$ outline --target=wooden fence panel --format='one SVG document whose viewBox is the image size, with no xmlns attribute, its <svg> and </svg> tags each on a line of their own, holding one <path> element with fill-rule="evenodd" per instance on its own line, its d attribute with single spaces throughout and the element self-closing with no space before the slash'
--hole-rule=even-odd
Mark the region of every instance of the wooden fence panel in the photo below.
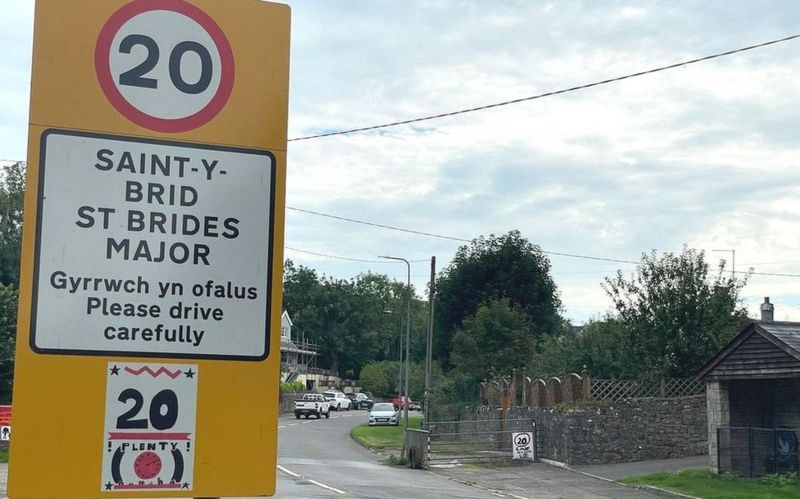
<svg viewBox="0 0 800 499">
<path fill-rule="evenodd" d="M 582 377 L 575 373 L 569 373 L 564 379 L 562 383 L 563 401 L 566 402 L 577 402 L 583 400 Z"/>
<path fill-rule="evenodd" d="M 547 406 L 551 407 L 563 401 L 562 385 L 560 379 L 556 377 L 552 377 L 547 381 L 546 398 Z"/>
<path fill-rule="evenodd" d="M 532 379 L 524 375 L 520 377 L 516 376 L 495 381 L 480 383 L 480 402 L 489 407 L 514 407 L 521 401 L 523 407 L 551 407 L 562 402 L 578 402 L 590 400 L 600 401 L 604 400 L 613 401 L 632 398 L 645 398 L 650 397 L 675 398 L 705 394 L 705 384 L 692 378 L 671 378 L 653 381 L 597 379 L 591 379 L 585 369 L 582 376 L 572 372 L 561 379 L 557 377 L 545 379 Z M 519 379 L 521 387 L 516 386 Z"/>
</svg>

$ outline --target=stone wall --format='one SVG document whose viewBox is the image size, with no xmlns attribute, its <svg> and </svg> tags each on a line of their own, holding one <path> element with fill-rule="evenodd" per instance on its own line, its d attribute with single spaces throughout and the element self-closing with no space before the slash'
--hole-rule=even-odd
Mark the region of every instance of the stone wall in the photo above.
<svg viewBox="0 0 800 499">
<path fill-rule="evenodd" d="M 564 405 L 551 408 L 517 408 L 509 411 L 508 418 L 533 418 L 536 423 L 537 433 L 538 456 L 574 465 L 617 463 L 654 459 L 664 459 L 702 455 L 708 452 L 708 432 L 705 395 L 679 398 L 649 398 L 631 399 L 612 402 L 588 402 L 573 406 Z M 477 414 L 479 418 L 494 420 L 499 418 L 499 411 Z"/>
</svg>

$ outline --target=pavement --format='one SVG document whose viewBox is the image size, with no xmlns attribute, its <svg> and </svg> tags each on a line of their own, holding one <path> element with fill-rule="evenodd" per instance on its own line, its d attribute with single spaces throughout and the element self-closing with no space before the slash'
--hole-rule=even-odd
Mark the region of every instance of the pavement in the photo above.
<svg viewBox="0 0 800 499">
<path fill-rule="evenodd" d="M 520 499 L 524 498 L 529 499 L 608 499 L 649 498 L 660 497 L 647 491 L 624 486 L 616 483 L 597 479 L 575 472 L 542 463 L 534 463 L 490 468 L 480 467 L 462 467 L 437 469 L 432 472 L 459 482 L 488 490 L 498 495 Z"/>
<path fill-rule="evenodd" d="M 584 466 L 576 466 L 572 468 L 582 472 L 612 480 L 619 480 L 630 477 L 668 471 L 677 471 L 685 469 L 698 468 L 708 468 L 709 464 L 709 455 L 703 455 L 684 458 L 661 460 L 652 460 L 628 463 Z"/>
<path fill-rule="evenodd" d="M 652 492 L 623 486 L 612 482 L 625 478 L 659 472 L 695 468 L 704 468 L 708 466 L 708 455 L 687 458 L 643 461 L 639 462 L 575 467 L 571 470 L 543 463 L 525 464 L 490 468 L 482 467 L 459 467 L 434 469 L 434 472 L 451 479 L 512 497 L 534 497 L 538 499 L 573 498 L 591 499 L 602 498 L 626 498 L 655 497 Z"/>
</svg>

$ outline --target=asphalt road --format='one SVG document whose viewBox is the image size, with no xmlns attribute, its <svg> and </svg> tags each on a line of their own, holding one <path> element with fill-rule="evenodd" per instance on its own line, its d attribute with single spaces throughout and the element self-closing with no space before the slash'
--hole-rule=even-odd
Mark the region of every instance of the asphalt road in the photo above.
<svg viewBox="0 0 800 499">
<path fill-rule="evenodd" d="M 495 498 L 504 496 L 458 483 L 428 472 L 386 466 L 380 462 L 385 458 L 369 452 L 349 438 L 351 428 L 367 421 L 366 411 L 345 411 L 341 413 L 333 412 L 330 419 L 295 420 L 293 416 L 280 418 L 279 427 L 279 465 L 276 498 L 319 498 L 338 497 L 383 498 Z"/>
</svg>

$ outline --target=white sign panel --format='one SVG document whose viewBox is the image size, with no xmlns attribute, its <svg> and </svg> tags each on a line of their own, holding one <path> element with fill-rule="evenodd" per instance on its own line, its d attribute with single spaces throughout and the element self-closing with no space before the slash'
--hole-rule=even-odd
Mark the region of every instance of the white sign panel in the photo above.
<svg viewBox="0 0 800 499">
<path fill-rule="evenodd" d="M 192 490 L 193 482 L 198 365 L 109 363 L 107 381 L 101 491 L 151 491 Z"/>
<path fill-rule="evenodd" d="M 41 353 L 80 354 L 127 354 L 141 356 L 259 360 L 268 356 L 273 204 L 275 160 L 269 152 L 63 131 L 49 130 L 43 136 L 39 184 L 39 232 L 37 236 L 31 338 L 32 347 Z"/>
<path fill-rule="evenodd" d="M 0 426 L 0 440 L 6 441 L 10 441 L 11 437 L 11 427 L 9 426 Z"/>
<path fill-rule="evenodd" d="M 524 460 L 531 461 L 535 460 L 534 449 L 534 441 L 533 432 L 512 432 L 512 438 L 513 460 Z"/>
</svg>

